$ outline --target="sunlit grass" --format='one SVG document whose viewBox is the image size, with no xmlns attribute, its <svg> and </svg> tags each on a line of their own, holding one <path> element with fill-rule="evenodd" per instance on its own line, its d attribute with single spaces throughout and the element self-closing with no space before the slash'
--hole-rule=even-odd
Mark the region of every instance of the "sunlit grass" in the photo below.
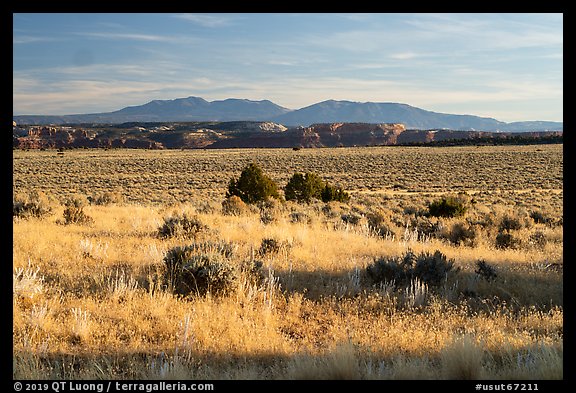
<svg viewBox="0 0 576 393">
<path fill-rule="evenodd" d="M 39 187 L 58 200 L 73 192 L 89 196 L 109 189 L 122 193 L 126 202 L 87 206 L 83 209 L 94 221 L 85 225 L 61 223 L 64 207 L 55 201 L 52 213 L 43 219 L 13 219 L 13 377 L 21 379 L 428 379 L 559 379 L 563 378 L 562 183 L 561 146 L 485 148 L 446 149 L 386 149 L 327 149 L 293 152 L 268 150 L 217 152 L 88 151 L 66 152 L 63 160 L 48 152 L 14 152 L 15 187 L 22 193 Z M 290 174 L 279 170 L 288 161 L 301 172 L 312 168 L 337 180 L 353 179 L 356 191 L 350 204 L 276 205 L 272 222 L 264 223 L 256 206 L 238 216 L 222 215 L 221 206 L 226 182 L 248 158 L 260 157 L 279 179 Z M 236 289 L 226 295 L 177 297 L 163 284 L 164 256 L 169 249 L 194 242 L 228 242 L 234 244 L 233 265 L 256 259 L 262 264 L 262 280 L 255 283 L 241 276 Z M 420 285 L 402 289 L 391 283 L 372 283 L 365 274 L 366 267 L 377 258 L 401 256 L 409 250 L 416 253 L 440 251 L 461 270 L 438 288 Z M 442 191 L 441 182 L 451 193 L 460 181 L 475 201 L 463 218 L 440 220 L 445 231 L 458 221 L 477 223 L 473 245 L 459 245 L 411 226 L 421 210 Z M 474 182 L 480 175 L 469 168 L 471 181 L 458 174 L 429 181 L 414 176 L 414 169 L 371 175 L 374 168 L 359 170 L 361 151 L 384 160 L 408 160 L 433 161 L 432 150 L 441 160 L 472 156 L 484 168 L 485 186 Z M 158 229 L 173 212 L 192 214 L 208 227 L 194 238 L 158 236 Z M 522 220 L 535 209 L 550 219 L 549 224 L 529 220 L 511 232 L 519 241 L 517 248 L 496 248 L 495 237 L 504 214 Z M 529 175 L 521 171 L 487 183 L 501 175 L 495 160 L 502 155 L 518 160 L 520 166 L 531 160 Z M 381 210 L 395 236 L 378 235 L 368 226 L 367 214 Z M 488 282 L 475 272 L 478 259 L 493 265 L 498 277 Z M 408 193 L 393 189 L 389 179 L 404 179 L 423 191 Z M 277 251 L 259 254 L 262 243 L 269 238 L 281 245 Z M 355 224 L 342 218 L 346 213 L 359 215 Z M 99 165 L 98 174 L 91 173 L 91 158 Z M 351 159 L 352 171 L 344 172 L 345 160 Z M 306 220 L 294 221 L 294 212 L 306 215 Z M 197 191 L 190 183 L 207 185 Z M 130 182 L 122 183 L 123 174 L 131 176 Z M 134 164 L 121 170 L 119 162 Z M 306 159 L 289 157 L 303 152 Z"/>
</svg>

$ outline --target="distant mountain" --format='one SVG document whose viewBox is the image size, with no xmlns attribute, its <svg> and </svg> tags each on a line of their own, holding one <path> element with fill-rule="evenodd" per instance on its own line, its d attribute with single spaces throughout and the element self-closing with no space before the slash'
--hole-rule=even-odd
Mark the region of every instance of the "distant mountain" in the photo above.
<svg viewBox="0 0 576 393">
<path fill-rule="evenodd" d="M 289 126 L 306 126 L 319 123 L 353 122 L 372 123 L 403 123 L 407 129 L 440 129 L 463 130 L 500 131 L 526 131 L 563 130 L 563 122 L 527 122 L 505 123 L 492 118 L 481 117 L 470 115 L 459 115 L 440 113 L 425 110 L 405 104 L 397 103 L 375 103 L 371 102 L 363 103 L 344 101 L 327 100 L 310 106 L 274 117 L 272 121 Z"/>
<path fill-rule="evenodd" d="M 270 121 L 292 127 L 324 123 L 369 123 L 373 124 L 392 123 L 401 123 L 408 129 L 428 130 L 437 129 L 518 132 L 551 130 L 556 131 L 563 130 L 563 122 L 531 121 L 507 123 L 492 118 L 469 115 L 438 113 L 399 103 L 385 103 L 340 101 L 328 100 L 296 110 L 292 110 L 279 106 L 268 100 L 255 101 L 243 99 L 229 99 L 209 102 L 198 96 L 171 100 L 155 100 L 143 105 L 127 107 L 114 112 L 57 116 L 23 115 L 13 116 L 13 120 L 20 124 L 30 124 L 109 123 L 113 124 L 131 122 L 181 122 L 204 121 Z"/>
<path fill-rule="evenodd" d="M 169 122 L 204 121 L 254 121 L 267 120 L 272 117 L 286 113 L 291 110 L 275 104 L 268 100 L 255 101 L 244 99 L 230 99 L 209 102 L 199 97 L 189 97 L 170 100 L 155 100 L 143 105 L 126 107 L 117 111 L 104 113 L 64 115 L 60 116 L 28 115 L 13 116 L 13 120 L 20 124 L 60 124 L 83 123 L 109 123 L 113 124 L 131 122 Z"/>
</svg>

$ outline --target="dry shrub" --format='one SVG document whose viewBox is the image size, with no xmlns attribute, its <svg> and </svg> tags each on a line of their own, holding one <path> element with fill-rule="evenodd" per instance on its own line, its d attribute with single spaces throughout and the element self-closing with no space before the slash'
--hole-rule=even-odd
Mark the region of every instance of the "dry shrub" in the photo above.
<svg viewBox="0 0 576 393">
<path fill-rule="evenodd" d="M 215 295 L 223 295 L 234 290 L 237 284 L 238 273 L 236 269 L 224 253 L 218 252 L 204 253 L 210 247 L 193 245 L 182 247 L 178 246 L 169 250 L 164 258 L 164 262 L 166 267 L 165 280 L 168 286 L 175 294 L 182 295 L 197 294 L 195 295 L 202 296 L 208 293 Z"/>
<path fill-rule="evenodd" d="M 450 243 L 458 246 L 461 245 L 472 247 L 476 244 L 477 232 L 476 228 L 472 225 L 465 221 L 455 221 L 449 228 L 445 228 L 439 235 L 440 238 L 447 239 Z"/>
<path fill-rule="evenodd" d="M 88 199 L 92 204 L 106 206 L 114 204 L 120 204 L 124 202 L 124 196 L 119 192 L 115 192 L 107 191 L 100 193 L 96 194 Z"/>
<path fill-rule="evenodd" d="M 393 282 L 397 285 L 408 286 L 413 279 L 417 278 L 423 283 L 433 286 L 439 286 L 446 279 L 448 274 L 453 273 L 457 273 L 460 269 L 454 267 L 454 260 L 448 260 L 446 256 L 437 249 L 433 254 L 426 251 L 417 255 L 410 249 L 401 257 L 383 258 L 375 259 L 373 263 L 367 266 L 366 271 L 368 277 L 373 283 L 388 282 Z"/>
<path fill-rule="evenodd" d="M 367 213 L 366 215 L 369 231 L 377 236 L 385 238 L 398 238 L 398 230 L 392 222 L 392 217 L 389 211 L 378 210 L 376 211 Z"/>
<path fill-rule="evenodd" d="M 179 237 L 194 238 L 200 233 L 208 230 L 208 226 L 203 223 L 198 216 L 189 216 L 185 213 L 180 214 L 175 213 L 171 216 L 164 218 L 164 223 L 158 230 L 158 236 L 162 238 Z"/>
<path fill-rule="evenodd" d="M 52 205 L 48 197 L 41 191 L 34 190 L 28 193 L 18 193 L 13 196 L 13 217 L 16 217 L 26 219 L 31 217 L 38 218 L 42 218 L 47 216 L 52 213 L 53 210 Z"/>
<path fill-rule="evenodd" d="M 64 221 L 63 224 L 66 225 L 73 224 L 88 225 L 94 222 L 93 218 L 89 216 L 83 211 L 84 207 L 89 203 L 86 197 L 82 195 L 73 195 L 64 202 L 65 208 L 63 212 Z"/>
<path fill-rule="evenodd" d="M 260 213 L 260 221 L 266 225 L 278 222 L 282 216 L 284 210 L 281 202 L 276 199 L 270 199 L 260 202 L 258 205 Z"/>
<path fill-rule="evenodd" d="M 235 195 L 233 195 L 223 200 L 222 205 L 222 214 L 230 216 L 240 216 L 248 213 L 250 210 L 245 202 L 239 197 Z"/>
</svg>

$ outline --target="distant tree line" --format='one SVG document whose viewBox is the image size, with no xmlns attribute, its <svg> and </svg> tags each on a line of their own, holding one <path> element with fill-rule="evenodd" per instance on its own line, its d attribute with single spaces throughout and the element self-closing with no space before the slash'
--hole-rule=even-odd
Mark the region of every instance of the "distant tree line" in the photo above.
<svg viewBox="0 0 576 393">
<path fill-rule="evenodd" d="M 427 142 L 411 142 L 397 143 L 397 146 L 433 146 L 437 147 L 452 146 L 472 146 L 479 145 L 483 146 L 516 145 L 528 145 L 551 144 L 563 144 L 563 134 L 554 134 L 542 136 L 518 135 L 501 135 L 495 134 L 495 136 L 487 136 L 464 139 L 450 139 Z"/>
</svg>

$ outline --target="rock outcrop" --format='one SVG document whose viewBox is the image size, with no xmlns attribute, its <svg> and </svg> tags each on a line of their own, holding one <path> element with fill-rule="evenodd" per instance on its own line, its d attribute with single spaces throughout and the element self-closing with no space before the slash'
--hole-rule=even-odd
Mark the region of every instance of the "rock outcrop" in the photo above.
<svg viewBox="0 0 576 393">
<path fill-rule="evenodd" d="M 269 122 L 243 122 L 207 123 L 127 123 L 119 125 L 101 126 L 90 126 L 83 128 L 44 126 L 34 126 L 27 129 L 13 126 L 13 147 L 24 149 L 67 148 L 118 148 L 169 149 L 226 148 L 310 148 L 333 147 L 371 146 L 441 143 L 469 144 L 478 141 L 482 143 L 509 138 L 537 139 L 550 137 L 562 140 L 562 132 L 500 133 L 473 131 L 435 130 L 407 130 L 403 124 L 393 123 L 372 124 L 368 123 L 327 123 L 315 124 L 308 127 L 287 128 L 280 124 Z"/>
</svg>

